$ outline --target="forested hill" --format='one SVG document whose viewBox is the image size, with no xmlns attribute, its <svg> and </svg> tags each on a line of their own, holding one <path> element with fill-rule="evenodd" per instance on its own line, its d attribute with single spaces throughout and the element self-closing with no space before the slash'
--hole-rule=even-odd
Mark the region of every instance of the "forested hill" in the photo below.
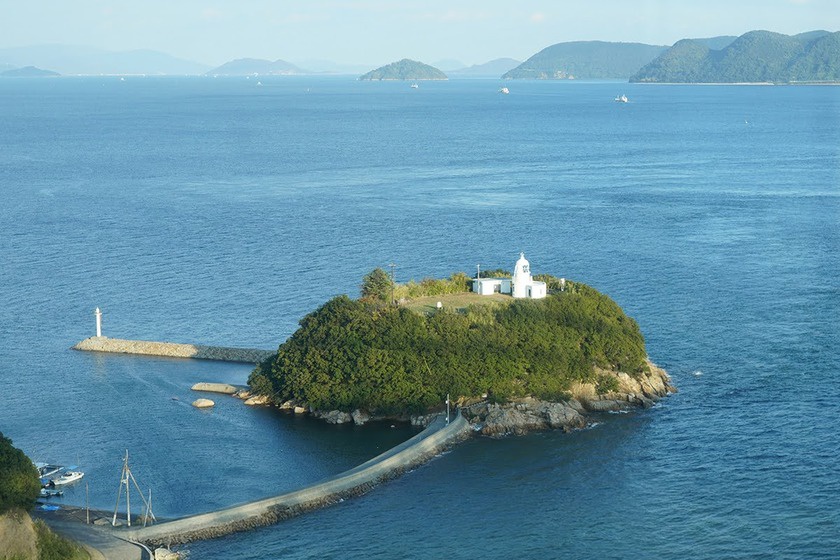
<svg viewBox="0 0 840 560">
<path fill-rule="evenodd" d="M 480 298 L 481 302 L 458 310 L 445 308 L 424 313 L 403 305 L 389 305 L 380 298 L 368 296 L 356 301 L 344 295 L 334 298 L 301 320 L 299 329 L 279 347 L 277 355 L 260 364 L 248 379 L 253 392 L 271 396 L 276 403 L 292 400 L 315 409 L 349 411 L 361 409 L 382 414 L 428 411 L 447 397 L 476 397 L 486 394 L 497 402 L 529 394 L 546 400 L 568 399 L 568 390 L 575 381 L 592 382 L 605 392 L 612 388 L 616 377 L 597 372 L 597 368 L 639 375 L 648 371 L 644 341 L 636 322 L 627 316 L 613 300 L 582 283 L 566 282 L 565 289 L 538 300 Z M 453 275 L 453 284 L 466 275 Z"/>
<path fill-rule="evenodd" d="M 448 79 L 445 73 L 434 67 L 417 61 L 407 59 L 402 60 L 380 67 L 359 77 L 359 80 L 375 81 L 380 80 L 444 80 Z"/>
<path fill-rule="evenodd" d="M 594 41 L 578 41 L 561 43 L 550 46 L 537 53 L 518 66 L 503 75 L 502 79 L 626 79 L 666 50 L 667 46 L 657 46 L 638 43 L 625 43 Z"/>
<path fill-rule="evenodd" d="M 689 39 L 680 41 L 630 78 L 630 82 L 675 83 L 739 83 L 840 82 L 840 32 L 814 31 L 793 36 L 765 31 L 752 31 L 741 36 L 724 48 L 716 50 L 701 41 Z"/>
</svg>

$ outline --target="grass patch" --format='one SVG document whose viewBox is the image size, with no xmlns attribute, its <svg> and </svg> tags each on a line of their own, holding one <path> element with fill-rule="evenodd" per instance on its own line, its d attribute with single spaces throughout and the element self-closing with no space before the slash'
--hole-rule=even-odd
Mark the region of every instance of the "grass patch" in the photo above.
<svg viewBox="0 0 840 560">
<path fill-rule="evenodd" d="M 437 310 L 437 302 L 441 302 L 444 309 L 451 311 L 465 312 L 467 308 L 473 305 L 504 305 L 512 303 L 514 300 L 510 295 L 504 294 L 481 295 L 471 292 L 463 292 L 461 293 L 419 297 L 409 301 L 400 306 L 425 315 L 429 315 Z"/>
<path fill-rule="evenodd" d="M 37 538 L 38 560 L 90 560 L 90 556 L 84 548 L 79 545 L 56 534 L 41 520 L 35 520 L 35 527 Z"/>
</svg>

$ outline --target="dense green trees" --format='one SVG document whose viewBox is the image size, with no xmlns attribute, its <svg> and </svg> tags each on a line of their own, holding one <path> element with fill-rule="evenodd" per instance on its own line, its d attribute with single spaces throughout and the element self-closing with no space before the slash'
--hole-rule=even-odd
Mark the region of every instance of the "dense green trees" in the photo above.
<svg viewBox="0 0 840 560">
<path fill-rule="evenodd" d="M 40 484 L 37 470 L 29 458 L 20 450 L 14 447 L 11 440 L 5 437 L 0 432 L 0 514 L 15 508 L 30 509 L 39 495 Z"/>
<path fill-rule="evenodd" d="M 594 367 L 639 374 L 647 370 L 644 341 L 635 321 L 625 315 L 614 301 L 586 285 L 567 281 L 565 290 L 542 300 L 510 300 L 510 304 L 474 304 L 462 312 L 442 309 L 427 316 L 400 306 L 388 307 L 339 295 L 302 319 L 298 330 L 279 347 L 277 355 L 259 365 L 248 380 L 253 389 L 280 401 L 290 399 L 324 410 L 361 408 L 384 413 L 421 412 L 440 404 L 446 395 L 471 397 L 487 393 L 497 401 L 528 394 L 547 399 L 562 399 L 573 381 L 599 382 Z"/>
<path fill-rule="evenodd" d="M 710 47 L 701 40 L 686 39 L 676 43 L 667 51 L 645 66 L 630 78 L 631 82 L 699 83 L 775 82 L 818 81 L 840 81 L 840 32 L 831 33 L 818 31 L 791 36 L 765 31 L 750 31 L 718 50 Z"/>
</svg>

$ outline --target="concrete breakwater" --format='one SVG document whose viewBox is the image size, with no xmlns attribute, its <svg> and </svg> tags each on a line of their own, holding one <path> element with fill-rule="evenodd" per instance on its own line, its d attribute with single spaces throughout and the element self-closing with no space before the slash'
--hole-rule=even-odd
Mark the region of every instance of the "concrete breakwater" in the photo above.
<svg viewBox="0 0 840 560">
<path fill-rule="evenodd" d="M 422 432 L 388 451 L 354 468 L 336 476 L 296 491 L 234 507 L 157 524 L 152 526 L 120 532 L 118 536 L 132 541 L 155 545 L 168 545 L 212 538 L 271 524 L 316 509 L 338 503 L 341 499 L 363 494 L 382 482 L 398 477 L 403 473 L 427 461 L 451 445 L 469 437 L 472 431 L 467 421 L 459 415 L 448 424 L 443 416 L 439 417 Z"/>
<path fill-rule="evenodd" d="M 76 350 L 96 352 L 133 354 L 140 355 L 185 358 L 252 363 L 257 363 L 276 353 L 268 350 L 211 346 L 165 342 L 130 340 L 102 337 L 90 337 L 71 347 Z"/>
</svg>

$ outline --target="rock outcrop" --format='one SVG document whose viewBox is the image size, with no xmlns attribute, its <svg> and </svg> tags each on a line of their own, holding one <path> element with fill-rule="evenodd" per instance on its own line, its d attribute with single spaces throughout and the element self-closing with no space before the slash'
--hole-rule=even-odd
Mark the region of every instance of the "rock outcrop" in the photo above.
<svg viewBox="0 0 840 560">
<path fill-rule="evenodd" d="M 213 400 L 201 398 L 194 401 L 191 405 L 197 408 L 212 408 L 215 404 Z"/>
<path fill-rule="evenodd" d="M 670 384 L 670 376 L 662 369 L 649 362 L 650 373 L 636 378 L 621 372 L 597 371 L 598 376 L 613 376 L 616 380 L 617 389 L 599 394 L 595 383 L 577 383 L 571 388 L 569 400 L 561 402 L 550 402 L 528 397 L 502 404 L 482 402 L 461 408 L 462 414 L 470 421 L 474 430 L 488 436 L 499 437 L 509 435 L 520 435 L 533 431 L 552 429 L 562 429 L 566 431 L 583 428 L 590 423 L 588 414 L 632 408 L 648 408 L 661 398 L 677 390 Z"/>
</svg>

